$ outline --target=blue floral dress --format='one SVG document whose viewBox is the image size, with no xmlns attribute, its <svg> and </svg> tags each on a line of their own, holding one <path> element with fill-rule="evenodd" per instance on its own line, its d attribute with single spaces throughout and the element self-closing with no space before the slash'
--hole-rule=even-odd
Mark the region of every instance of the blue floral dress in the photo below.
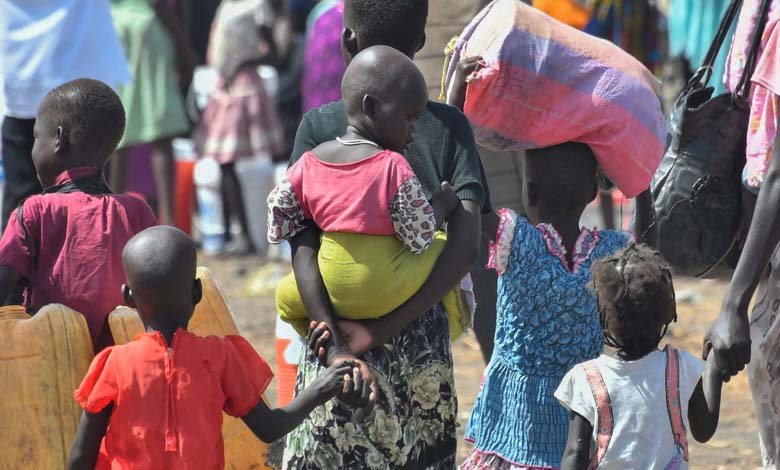
<svg viewBox="0 0 780 470">
<path fill-rule="evenodd" d="M 588 289 L 591 263 L 626 246 L 632 241 L 630 233 L 582 229 L 573 254 L 573 270 L 568 270 L 565 258 L 566 250 L 559 235 L 552 226 L 545 224 L 534 226 L 526 219 L 503 208 L 497 242 L 491 249 L 491 266 L 499 271 L 497 310 L 498 314 L 494 353 L 483 378 L 483 384 L 471 414 L 465 437 L 475 444 L 475 448 L 461 468 L 465 470 L 478 469 L 558 469 L 565 447 L 568 429 L 568 413 L 552 396 L 566 372 L 579 363 L 600 356 L 603 341 L 595 299 Z"/>
</svg>

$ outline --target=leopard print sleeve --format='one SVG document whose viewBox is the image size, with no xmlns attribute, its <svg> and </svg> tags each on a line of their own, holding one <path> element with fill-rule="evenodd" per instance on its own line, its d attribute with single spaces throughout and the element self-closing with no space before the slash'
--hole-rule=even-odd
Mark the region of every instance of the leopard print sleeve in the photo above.
<svg viewBox="0 0 780 470">
<path fill-rule="evenodd" d="M 268 229 L 267 238 L 270 243 L 275 244 L 291 238 L 300 232 L 305 228 L 304 221 L 304 211 L 292 186 L 286 178 L 269 194 L 267 201 L 268 209 Z"/>
<path fill-rule="evenodd" d="M 435 222 L 433 208 L 426 198 L 420 182 L 417 177 L 411 177 L 402 183 L 390 204 L 389 211 L 396 237 L 403 242 L 413 253 L 418 254 L 423 252 L 429 247 L 433 240 L 435 232 Z"/>
</svg>

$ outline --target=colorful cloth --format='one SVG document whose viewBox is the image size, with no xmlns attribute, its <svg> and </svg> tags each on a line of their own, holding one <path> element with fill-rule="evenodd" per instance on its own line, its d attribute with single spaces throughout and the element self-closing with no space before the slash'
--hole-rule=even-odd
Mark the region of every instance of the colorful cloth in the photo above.
<svg viewBox="0 0 780 470">
<path fill-rule="evenodd" d="M 19 223 L 17 211 L 13 212 L 0 242 L 0 264 L 19 273 L 26 282 L 25 301 L 26 307 L 33 311 L 54 303 L 63 304 L 85 315 L 95 348 L 99 350 L 113 343 L 106 321 L 107 316 L 115 307 L 124 303 L 120 288 L 126 281 L 122 261 L 122 254 L 125 244 L 136 234 L 157 223 L 151 210 L 145 202 L 135 197 L 109 194 L 95 195 L 77 192 L 68 194 L 48 194 L 32 196 L 23 203 L 23 228 Z M 56 179 L 55 185 L 62 185 L 99 172 L 96 168 L 77 168 L 65 172 Z"/>
<path fill-rule="evenodd" d="M 272 243 L 279 243 L 294 236 L 306 227 L 304 220 L 311 220 L 324 232 L 362 233 L 368 235 L 395 235 L 412 253 L 422 253 L 431 245 L 435 231 L 435 221 L 432 207 L 426 198 L 419 181 L 403 156 L 395 152 L 385 150 L 365 159 L 348 163 L 330 163 L 321 160 L 311 152 L 306 152 L 302 158 L 287 170 L 287 179 L 273 190 L 268 198 L 268 240 Z"/>
<path fill-rule="evenodd" d="M 775 137 L 777 133 L 777 120 L 780 115 L 780 22 L 780 1 L 772 1 L 770 7 L 769 16 L 761 43 L 756 68 L 752 80 L 750 100 L 750 119 L 748 128 L 746 154 L 746 163 L 743 175 L 743 182 L 746 187 L 756 192 L 760 189 L 769 166 L 774 150 Z M 760 14 L 761 0 L 744 0 L 727 65 L 725 80 L 728 90 L 735 91 L 744 72 L 746 61 L 749 54 L 751 42 L 756 30 Z"/>
<path fill-rule="evenodd" d="M 666 125 L 658 97 L 659 83 L 642 64 L 614 45 L 566 26 L 518 0 L 495 0 L 474 19 L 459 38 L 448 72 L 451 79 L 459 59 L 481 55 L 488 65 L 469 78 L 464 111 L 472 124 L 478 143 L 494 150 L 518 150 L 546 147 L 567 142 L 580 142 L 589 145 L 607 176 L 630 198 L 646 190 L 662 158 L 666 142 Z"/>
<path fill-rule="evenodd" d="M 474 454 L 460 467 L 466 470 L 483 467 L 486 460 L 497 465 L 504 461 L 521 468 L 558 468 L 565 448 L 568 428 L 568 414 L 552 395 L 565 375 L 575 364 L 597 357 L 601 352 L 603 340 L 598 318 L 595 298 L 587 286 L 591 279 L 590 268 L 595 260 L 608 256 L 629 244 L 631 236 L 625 232 L 582 230 L 572 257 L 576 263 L 570 270 L 564 262 L 566 250 L 558 233 L 550 225 L 534 226 L 527 219 L 503 208 L 500 213 L 502 220 L 496 243 L 491 249 L 494 267 L 500 271 L 497 308 L 498 314 L 494 353 L 483 377 L 483 384 L 471 414 L 465 436 L 475 444 Z"/>
<path fill-rule="evenodd" d="M 598 468 L 629 468 L 683 470 L 688 469 L 688 414 L 689 402 L 702 377 L 705 365 L 690 353 L 667 347 L 665 351 L 656 350 L 636 361 L 625 361 L 606 355 L 578 365 L 566 374 L 554 395 L 562 405 L 586 419 L 592 427 L 591 445 L 594 457 L 590 462 L 598 462 Z"/>
<path fill-rule="evenodd" d="M 185 111 L 183 99 L 179 90 L 175 51 L 172 39 L 147 0 L 111 0 L 111 11 L 115 27 L 122 43 L 133 78 L 132 83 L 118 87 L 117 91 L 124 106 L 127 119 L 124 136 L 118 148 L 124 148 L 143 143 L 149 143 L 183 134 L 189 130 L 190 124 Z"/>
<path fill-rule="evenodd" d="M 258 355 L 246 340 L 238 336 L 214 337 L 200 337 L 179 328 L 170 346 L 159 332 L 143 334 L 137 340 L 121 346 L 113 346 L 101 352 L 93 361 L 74 397 L 85 410 L 97 414 L 113 403 L 107 432 L 102 442 L 96 469 L 133 468 L 159 468 L 172 469 L 201 468 L 224 469 L 224 452 L 222 432 L 223 411 L 231 416 L 243 417 L 259 403 L 273 376 L 271 369 Z"/>
<path fill-rule="evenodd" d="M 314 411 L 303 424 L 288 435 L 283 466 L 286 470 L 301 469 L 321 470 L 328 469 L 378 469 L 452 470 L 455 464 L 456 448 L 457 404 L 446 315 L 440 306 L 436 306 L 408 326 L 386 345 L 373 349 L 361 357 L 371 368 L 379 388 L 377 403 L 370 415 L 347 407 L 334 400 Z M 303 356 L 300 363 L 297 391 L 304 389 L 324 370 Z"/>
<path fill-rule="evenodd" d="M 414 254 L 394 237 L 334 232 L 323 232 L 318 256 L 318 265 L 334 311 L 339 317 L 355 320 L 376 319 L 396 309 L 414 295 L 426 281 L 446 244 L 446 237 L 442 232 L 437 233 L 429 248 L 423 254 Z M 448 313 L 450 337 L 455 342 L 471 325 L 475 306 L 473 290 L 468 274 L 459 286 L 450 291 L 441 302 Z M 308 317 L 295 280 L 295 275 L 291 273 L 280 281 L 276 289 L 276 301 L 277 311 L 283 320 L 292 324 L 301 336 L 305 336 L 308 328 Z"/>
<path fill-rule="evenodd" d="M 302 85 L 303 113 L 328 103 L 337 101 L 341 99 L 341 83 L 346 67 L 341 51 L 341 41 L 343 26 L 344 2 L 339 0 L 323 11 L 317 19 L 312 22 L 306 41 L 306 48 L 304 56 L 304 67 Z"/>
<path fill-rule="evenodd" d="M 197 129 L 196 138 L 200 156 L 213 158 L 222 164 L 233 163 L 240 159 L 271 155 L 275 155 L 283 151 L 284 135 L 277 112 L 275 103 L 268 94 L 264 82 L 253 65 L 241 67 L 228 89 L 224 88 L 224 79 L 220 78 L 204 111 Z"/>
</svg>

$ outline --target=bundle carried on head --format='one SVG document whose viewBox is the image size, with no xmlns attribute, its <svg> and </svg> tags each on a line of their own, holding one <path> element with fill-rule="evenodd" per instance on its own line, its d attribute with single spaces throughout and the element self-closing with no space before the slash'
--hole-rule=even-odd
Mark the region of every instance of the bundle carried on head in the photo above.
<svg viewBox="0 0 780 470">
<path fill-rule="evenodd" d="M 660 83 L 642 64 L 613 44 L 578 31 L 517 0 L 494 0 L 466 28 L 459 38 L 447 74 L 451 78 L 460 59 L 482 56 L 487 65 L 474 74 L 469 81 L 464 111 L 471 122 L 479 144 L 496 151 L 541 148 L 568 142 L 580 142 L 590 146 L 605 174 L 630 198 L 647 189 L 663 155 L 667 133 L 658 95 Z"/>
</svg>

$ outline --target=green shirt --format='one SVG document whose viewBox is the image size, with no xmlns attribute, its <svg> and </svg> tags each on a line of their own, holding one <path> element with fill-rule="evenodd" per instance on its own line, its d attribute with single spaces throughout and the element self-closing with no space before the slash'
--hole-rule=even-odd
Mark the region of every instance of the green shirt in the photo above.
<svg viewBox="0 0 780 470">
<path fill-rule="evenodd" d="M 458 110 L 450 106 L 429 101 L 426 111 L 416 122 L 416 138 L 411 148 L 405 152 L 405 157 L 420 181 L 428 198 L 445 180 L 450 183 L 460 200 L 476 201 L 485 213 L 492 211 L 485 174 L 477 149 L 472 129 L 466 117 Z M 293 151 L 290 160 L 290 165 L 294 164 L 304 153 L 325 142 L 332 141 L 346 132 L 347 123 L 344 102 L 340 101 L 322 106 L 305 114 L 297 132 Z"/>
</svg>

